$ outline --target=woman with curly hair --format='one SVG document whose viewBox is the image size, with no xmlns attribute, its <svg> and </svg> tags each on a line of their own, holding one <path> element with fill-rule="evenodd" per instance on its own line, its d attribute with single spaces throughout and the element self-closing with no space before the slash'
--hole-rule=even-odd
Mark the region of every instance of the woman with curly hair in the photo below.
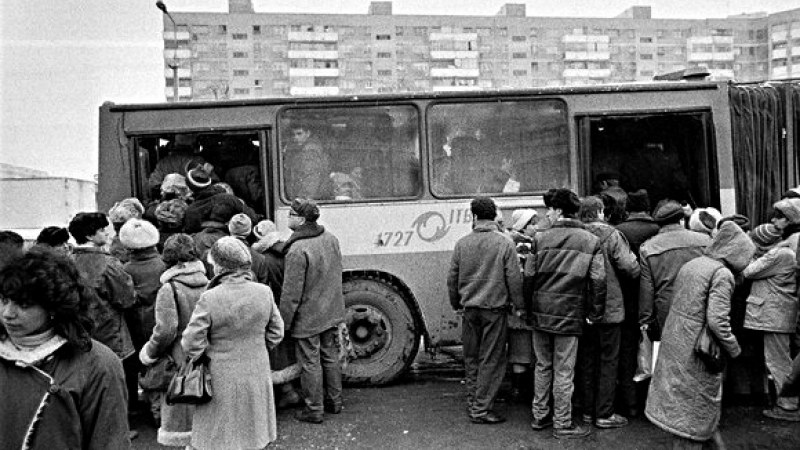
<svg viewBox="0 0 800 450">
<path fill-rule="evenodd" d="M 3 388 L 3 399 L 0 403 L 0 448 L 46 449 L 56 445 L 65 448 L 98 449 L 124 449 L 130 446 L 126 410 L 127 396 L 121 362 L 109 348 L 90 338 L 92 322 L 88 315 L 88 307 L 93 292 L 82 283 L 80 275 L 73 262 L 50 251 L 36 249 L 13 261 L 0 271 L 0 384 Z"/>
</svg>

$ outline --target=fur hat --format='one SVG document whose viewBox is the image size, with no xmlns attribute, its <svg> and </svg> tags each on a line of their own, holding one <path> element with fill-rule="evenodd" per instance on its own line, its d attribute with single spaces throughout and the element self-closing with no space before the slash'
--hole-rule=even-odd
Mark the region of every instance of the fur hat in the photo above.
<svg viewBox="0 0 800 450">
<path fill-rule="evenodd" d="M 212 184 L 211 174 L 202 167 L 195 167 L 187 172 L 186 183 L 193 192 L 197 192 L 202 190 L 208 187 Z"/>
<path fill-rule="evenodd" d="M 319 208 L 316 203 L 312 200 L 308 199 L 304 199 L 296 198 L 292 203 L 291 207 L 294 212 L 300 216 L 305 218 L 308 222 L 315 222 L 319 218 L 320 214 Z"/>
<path fill-rule="evenodd" d="M 791 224 L 796 224 L 800 223 L 800 198 L 787 198 L 789 199 L 784 199 L 777 202 L 773 205 L 773 208 L 779 211 L 788 219 Z"/>
<path fill-rule="evenodd" d="M 109 220 L 113 223 L 124 223 L 133 218 L 141 218 L 144 212 L 144 208 L 141 202 L 136 198 L 125 198 L 110 208 L 108 215 Z"/>
<path fill-rule="evenodd" d="M 679 202 L 672 200 L 667 200 L 659 203 L 653 215 L 653 219 L 660 224 L 676 222 L 679 219 L 684 217 L 684 212 Z"/>
<path fill-rule="evenodd" d="M 277 228 L 275 224 L 270 220 L 263 220 L 254 226 L 252 231 L 256 238 L 262 239 L 269 233 L 276 232 Z"/>
<path fill-rule="evenodd" d="M 551 200 L 552 209 L 561 209 L 564 215 L 574 215 L 580 210 L 580 199 L 571 189 L 561 188 L 555 192 Z"/>
<path fill-rule="evenodd" d="M 155 226 L 149 222 L 144 220 L 134 218 L 127 221 L 120 230 L 119 235 L 120 241 L 125 248 L 132 249 L 139 249 L 154 246 L 159 242 L 159 233 Z"/>
<path fill-rule="evenodd" d="M 179 233 L 171 236 L 165 241 L 162 254 L 163 260 L 168 267 L 182 262 L 188 262 L 197 259 L 194 239 L 188 235 L 183 233 Z"/>
<path fill-rule="evenodd" d="M 41 230 L 36 240 L 36 243 L 48 245 L 52 247 L 56 247 L 64 244 L 68 242 L 70 238 L 69 232 L 66 228 L 53 226 L 49 226 Z"/>
<path fill-rule="evenodd" d="M 627 212 L 650 212 L 650 204 L 648 192 L 644 189 L 640 189 L 636 191 L 628 193 L 628 197 L 626 207 Z"/>
<path fill-rule="evenodd" d="M 155 210 L 155 215 L 158 222 L 175 227 L 180 226 L 183 224 L 185 213 L 188 207 L 187 203 L 183 200 L 179 199 L 172 199 L 159 203 Z"/>
<path fill-rule="evenodd" d="M 698 208 L 694 210 L 689 220 L 689 228 L 694 231 L 705 233 L 710 235 L 712 230 L 717 229 L 717 224 L 722 217 L 720 212 L 716 209 L 712 207 L 706 208 Z"/>
<path fill-rule="evenodd" d="M 762 224 L 754 228 L 750 233 L 750 237 L 757 246 L 762 247 L 770 247 L 776 243 L 781 239 L 782 235 L 781 231 L 777 229 L 774 225 L 767 223 L 769 224 Z"/>
<path fill-rule="evenodd" d="M 231 236 L 245 238 L 249 236 L 251 232 L 252 228 L 252 221 L 246 214 L 240 213 L 235 215 L 229 220 L 228 225 L 228 229 Z"/>
<path fill-rule="evenodd" d="M 216 265 L 225 270 L 250 269 L 252 259 L 250 251 L 246 245 L 240 240 L 234 237 L 227 236 L 221 238 L 215 242 L 209 252 L 209 255 Z"/>
<path fill-rule="evenodd" d="M 240 208 L 238 212 L 231 202 L 225 201 L 215 201 L 212 205 L 208 218 L 208 220 L 226 224 L 232 217 L 242 210 Z"/>
<path fill-rule="evenodd" d="M 517 231 L 521 231 L 533 218 L 537 216 L 537 212 L 533 209 L 517 209 L 512 212 L 511 219 L 511 228 Z"/>
<path fill-rule="evenodd" d="M 167 194 L 173 194 L 179 197 L 185 197 L 189 195 L 191 191 L 190 190 L 186 183 L 186 179 L 183 175 L 176 173 L 170 173 L 165 176 L 160 187 L 162 195 Z"/>
</svg>

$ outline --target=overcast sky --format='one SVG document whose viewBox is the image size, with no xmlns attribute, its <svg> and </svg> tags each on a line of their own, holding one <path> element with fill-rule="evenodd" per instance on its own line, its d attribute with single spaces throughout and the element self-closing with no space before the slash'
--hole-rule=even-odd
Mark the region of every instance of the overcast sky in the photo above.
<svg viewBox="0 0 800 450">
<path fill-rule="evenodd" d="M 153 0 L 0 0 L 0 65 L 2 72 L 0 83 L 0 161 L 47 171 L 53 175 L 91 179 L 97 171 L 98 108 L 104 101 L 123 102 L 164 102 L 164 87 L 162 49 L 162 17 Z M 715 18 L 760 11 L 771 13 L 799 7 L 797 0 L 588 0 L 539 0 L 526 2 L 528 16 L 613 17 L 632 5 L 651 5 L 653 18 Z M 393 14 L 439 14 L 494 15 L 506 1 L 497 0 L 394 0 Z M 255 12 L 288 12 L 365 14 L 370 0 L 254 0 Z M 227 11 L 227 0 L 164 0 L 171 11 Z"/>
</svg>

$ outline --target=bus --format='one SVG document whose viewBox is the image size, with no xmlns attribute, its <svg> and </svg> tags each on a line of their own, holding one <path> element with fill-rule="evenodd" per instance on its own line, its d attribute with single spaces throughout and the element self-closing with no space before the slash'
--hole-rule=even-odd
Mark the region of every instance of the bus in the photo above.
<svg viewBox="0 0 800 450">
<path fill-rule="evenodd" d="M 280 98 L 153 104 L 105 104 L 100 108 L 98 207 L 103 211 L 122 198 L 136 196 L 146 204 L 156 199 L 158 188 L 151 178 L 156 167 L 181 145 L 188 145 L 193 156 L 213 165 L 216 175 L 260 214 L 286 231 L 291 200 L 296 197 L 314 198 L 322 208 L 319 221 L 341 241 L 346 320 L 357 359 L 344 372 L 346 382 L 381 385 L 397 379 L 411 365 L 422 343 L 427 350 L 461 342 L 460 320 L 448 301 L 446 281 L 453 246 L 471 230 L 470 200 L 479 194 L 492 196 L 507 219 L 515 208 L 544 209 L 543 194 L 550 188 L 567 187 L 584 196 L 596 191 L 595 180 L 603 173 L 616 172 L 625 190 L 648 189 L 652 204 L 664 197 L 720 209 L 723 214 L 744 213 L 756 223 L 766 220 L 769 207 L 787 187 L 797 185 L 796 159 L 799 87 L 794 83 L 740 85 L 720 82 L 655 82 L 637 84 L 539 88 L 519 90 L 389 94 L 314 98 Z"/>
</svg>

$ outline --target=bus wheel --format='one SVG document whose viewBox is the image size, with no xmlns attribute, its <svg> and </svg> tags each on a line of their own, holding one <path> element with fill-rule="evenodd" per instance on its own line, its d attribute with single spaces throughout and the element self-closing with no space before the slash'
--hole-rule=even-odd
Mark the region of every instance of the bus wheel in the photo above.
<svg viewBox="0 0 800 450">
<path fill-rule="evenodd" d="M 361 384 L 380 385 L 389 383 L 401 375 L 413 361 L 417 353 L 420 342 L 420 335 L 415 318 L 399 291 L 389 282 L 378 279 L 355 278 L 344 282 L 343 288 L 346 311 L 346 322 L 356 359 L 348 364 L 343 373 L 344 381 L 350 384 Z"/>
</svg>

